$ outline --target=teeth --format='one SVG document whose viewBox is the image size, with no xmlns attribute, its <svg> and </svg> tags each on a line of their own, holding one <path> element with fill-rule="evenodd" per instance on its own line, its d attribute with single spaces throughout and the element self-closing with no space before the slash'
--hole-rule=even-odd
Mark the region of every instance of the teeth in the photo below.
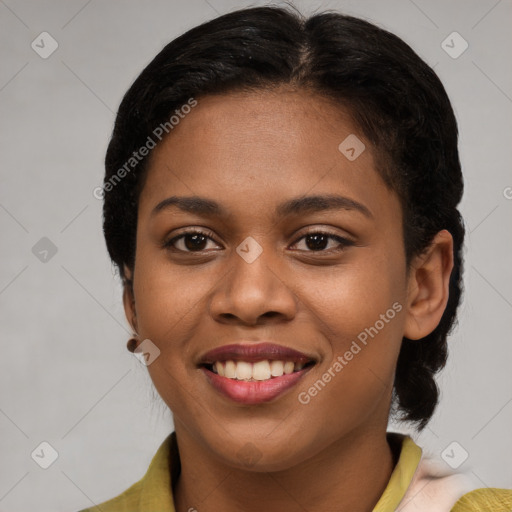
<svg viewBox="0 0 512 512">
<path fill-rule="evenodd" d="M 275 377 L 282 376 L 284 372 L 284 362 L 275 360 L 270 362 L 270 369 L 271 375 Z"/>
<path fill-rule="evenodd" d="M 259 381 L 266 380 L 270 379 L 271 375 L 270 365 L 268 361 L 264 360 L 265 361 L 260 361 L 253 364 L 252 371 L 252 378 Z"/>
<path fill-rule="evenodd" d="M 242 361 L 237 361 L 236 364 L 236 378 L 239 380 L 247 380 L 252 378 L 252 367 L 251 363 L 246 362 Z"/>
<path fill-rule="evenodd" d="M 220 362 L 216 362 L 214 366 L 216 371 L 218 375 L 223 376 L 225 376 L 225 373 L 223 364 Z"/>
<path fill-rule="evenodd" d="M 213 369 L 218 375 L 232 379 L 248 381 L 262 381 L 271 379 L 273 377 L 279 377 L 293 373 L 295 371 L 299 371 L 304 368 L 305 363 L 295 363 L 291 361 L 268 360 L 264 360 L 253 363 L 242 361 L 237 361 L 229 360 L 224 362 L 217 361 L 213 365 Z"/>
<path fill-rule="evenodd" d="M 235 379 L 236 377 L 236 364 L 232 361 L 226 361 L 224 369 L 225 374 L 224 376 L 228 378 Z M 223 363 L 218 363 L 221 364 Z"/>
<path fill-rule="evenodd" d="M 284 374 L 291 374 L 294 370 L 294 368 L 295 366 L 293 362 L 288 361 L 284 363 Z"/>
</svg>

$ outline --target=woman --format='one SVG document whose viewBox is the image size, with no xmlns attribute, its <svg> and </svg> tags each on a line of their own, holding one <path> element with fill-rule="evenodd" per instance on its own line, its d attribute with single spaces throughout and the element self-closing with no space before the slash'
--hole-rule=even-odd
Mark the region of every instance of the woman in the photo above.
<svg viewBox="0 0 512 512">
<path fill-rule="evenodd" d="M 104 229 L 108 250 L 123 279 L 125 312 L 135 334 L 127 348 L 142 355 L 156 389 L 173 413 L 175 431 L 163 442 L 144 477 L 119 496 L 88 511 L 326 511 L 511 510 L 512 490 L 478 489 L 465 478 L 437 468 L 408 436 L 386 432 L 390 414 L 425 428 L 439 400 L 434 375 L 446 364 L 448 332 L 454 323 L 461 293 L 463 225 L 457 206 L 464 190 L 457 145 L 457 124 L 447 94 L 434 72 L 399 38 L 363 20 L 334 13 L 318 14 L 308 19 L 277 7 L 241 9 L 192 29 L 167 45 L 143 71 L 122 100 L 107 153 L 104 186 Z"/>
</svg>

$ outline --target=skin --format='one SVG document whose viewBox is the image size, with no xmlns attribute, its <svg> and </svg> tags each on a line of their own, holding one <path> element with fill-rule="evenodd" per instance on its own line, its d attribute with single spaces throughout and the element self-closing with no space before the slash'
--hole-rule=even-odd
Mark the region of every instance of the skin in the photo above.
<svg viewBox="0 0 512 512">
<path fill-rule="evenodd" d="M 201 97 L 196 107 L 153 152 L 139 204 L 135 268 L 124 270 L 133 280 L 133 289 L 126 287 L 124 295 L 125 313 L 140 341 L 150 339 L 162 353 L 148 368 L 154 386 L 173 413 L 183 470 L 174 493 L 177 512 L 184 512 L 193 507 L 202 512 L 217 511 L 371 511 L 387 485 L 393 469 L 393 457 L 386 435 L 394 374 L 402 337 L 421 339 L 438 325 L 448 300 L 448 281 L 452 266 L 452 239 L 448 231 L 440 231 L 427 251 L 406 267 L 400 202 L 396 194 L 387 187 L 376 170 L 372 148 L 343 109 L 308 91 L 284 89 Z M 318 361 L 296 386 L 270 403 L 246 406 L 229 400 L 214 389 L 196 363 L 208 350 L 225 344 L 266 340 L 299 350 Z M 307 405 L 299 403 L 298 394 L 309 389 L 348 350 L 358 334 L 374 324 L 397 301 L 403 308 Z M 307 212 L 278 217 L 273 210 L 281 203 L 294 197 L 339 194 L 365 206 L 370 215 L 346 208 Z M 152 215 L 155 206 L 169 196 L 200 196 L 216 201 L 228 211 L 226 217 L 192 214 L 173 206 Z M 198 252 L 187 238 L 174 242 L 174 249 L 162 247 L 165 242 L 193 228 L 211 233 Z M 355 134 L 367 147 L 355 161 L 349 161 L 337 147 L 350 134 Z M 235 250 L 250 235 L 264 250 L 254 262 L 248 264 Z M 346 246 L 329 237 L 321 249 L 309 248 L 306 233 L 326 233 L 351 240 Z"/>
</svg>

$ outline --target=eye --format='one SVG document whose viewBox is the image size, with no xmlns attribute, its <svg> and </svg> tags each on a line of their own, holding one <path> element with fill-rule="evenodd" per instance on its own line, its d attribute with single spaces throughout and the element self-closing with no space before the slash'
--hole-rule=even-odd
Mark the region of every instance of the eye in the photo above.
<svg viewBox="0 0 512 512">
<path fill-rule="evenodd" d="M 206 247 L 209 240 L 213 241 L 211 232 L 207 232 L 198 230 L 189 230 L 164 242 L 162 247 L 172 250 L 184 252 L 200 252 L 206 250 Z"/>
<path fill-rule="evenodd" d="M 298 249 L 307 252 L 321 252 L 328 253 L 341 251 L 350 246 L 354 245 L 354 242 L 346 238 L 323 231 L 315 231 L 307 233 L 297 240 L 293 245 L 297 245 L 300 241 L 305 240 L 305 249 Z M 207 251 L 208 241 L 214 242 L 213 233 L 208 231 L 194 230 L 189 230 L 174 237 L 163 243 L 164 248 L 180 252 L 187 252 L 189 253 Z M 329 247 L 329 241 L 334 242 L 334 247 Z"/>
<path fill-rule="evenodd" d="M 323 231 L 316 231 L 307 233 L 300 238 L 294 245 L 298 244 L 299 241 L 304 240 L 306 249 L 299 249 L 307 252 L 338 252 L 343 250 L 347 247 L 354 245 L 354 242 L 346 238 Z M 328 247 L 330 240 L 335 242 L 334 248 Z"/>
</svg>

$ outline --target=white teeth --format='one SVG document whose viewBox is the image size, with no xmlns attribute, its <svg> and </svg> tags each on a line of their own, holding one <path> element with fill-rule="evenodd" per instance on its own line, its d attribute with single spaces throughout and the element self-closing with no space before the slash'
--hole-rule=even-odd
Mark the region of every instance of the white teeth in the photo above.
<svg viewBox="0 0 512 512">
<path fill-rule="evenodd" d="M 264 380 L 268 380 L 271 376 L 270 365 L 267 359 L 263 361 L 260 361 L 253 364 L 252 373 L 252 378 L 259 381 Z"/>
<path fill-rule="evenodd" d="M 262 381 L 271 379 L 273 377 L 279 377 L 293 373 L 295 371 L 299 371 L 305 367 L 304 363 L 295 363 L 292 361 L 264 360 L 253 363 L 242 361 L 237 361 L 229 360 L 224 362 L 218 361 L 213 364 L 213 370 L 220 376 L 238 380 L 251 381 Z"/>
<path fill-rule="evenodd" d="M 236 378 L 239 380 L 247 380 L 252 378 L 252 364 L 244 361 L 237 361 L 236 364 Z"/>
<path fill-rule="evenodd" d="M 236 365 L 233 361 L 229 360 L 230 361 L 226 361 L 224 368 L 225 375 L 224 376 L 228 378 L 235 379 L 236 377 Z"/>
<path fill-rule="evenodd" d="M 225 373 L 223 364 L 220 362 L 216 362 L 214 366 L 215 366 L 215 369 L 218 375 L 223 376 L 225 376 Z"/>
<path fill-rule="evenodd" d="M 290 374 L 293 372 L 295 365 L 293 362 L 288 361 L 284 363 L 284 373 L 286 374 Z"/>
<path fill-rule="evenodd" d="M 278 377 L 283 375 L 284 371 L 284 362 L 275 360 L 270 362 L 270 371 L 272 376 L 274 377 Z"/>
</svg>

